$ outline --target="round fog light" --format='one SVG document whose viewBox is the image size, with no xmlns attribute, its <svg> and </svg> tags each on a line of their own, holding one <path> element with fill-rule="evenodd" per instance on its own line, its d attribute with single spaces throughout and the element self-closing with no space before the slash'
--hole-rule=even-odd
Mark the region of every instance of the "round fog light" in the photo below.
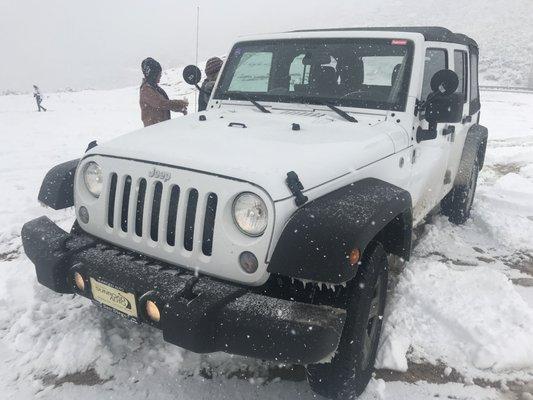
<svg viewBox="0 0 533 400">
<path fill-rule="evenodd" d="M 86 207 L 85 206 L 81 206 L 79 209 L 78 214 L 80 219 L 82 223 L 87 224 L 89 221 L 89 213 Z"/>
<path fill-rule="evenodd" d="M 74 278 L 74 282 L 77 288 L 82 292 L 85 290 L 85 282 L 83 277 L 79 272 L 75 272 L 73 276 Z"/>
<path fill-rule="evenodd" d="M 146 313 L 149 318 L 154 322 L 160 322 L 161 316 L 160 311 L 158 307 L 155 302 L 151 300 L 147 300 L 145 306 Z"/>
<path fill-rule="evenodd" d="M 242 269 L 247 273 L 252 274 L 256 272 L 258 268 L 258 261 L 256 257 L 253 253 L 247 251 L 240 254 L 239 258 L 239 262 Z"/>
</svg>

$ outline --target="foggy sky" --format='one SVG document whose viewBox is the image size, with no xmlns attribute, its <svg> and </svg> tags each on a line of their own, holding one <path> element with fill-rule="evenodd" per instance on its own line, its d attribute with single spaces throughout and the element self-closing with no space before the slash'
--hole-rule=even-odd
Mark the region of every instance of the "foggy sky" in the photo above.
<svg viewBox="0 0 533 400">
<path fill-rule="evenodd" d="M 167 68 L 194 62 L 195 44 L 196 6 L 201 6 L 200 61 L 210 56 L 225 54 L 236 37 L 243 34 L 273 32 L 304 28 L 351 26 L 424 24 L 445 25 L 453 29 L 480 36 L 483 41 L 492 34 L 506 31 L 505 23 L 531 37 L 532 32 L 527 11 L 533 11 L 532 0 L 469 0 L 415 0 L 270 0 L 266 1 L 246 0 L 0 0 L 0 92 L 7 89 L 28 91 L 35 82 L 45 91 L 68 87 L 77 88 L 111 88 L 135 84 L 140 81 L 139 64 L 147 55 L 156 58 Z"/>
</svg>

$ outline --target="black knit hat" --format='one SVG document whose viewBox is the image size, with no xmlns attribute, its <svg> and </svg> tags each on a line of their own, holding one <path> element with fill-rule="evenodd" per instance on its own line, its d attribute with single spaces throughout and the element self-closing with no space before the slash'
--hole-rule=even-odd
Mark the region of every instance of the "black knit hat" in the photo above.
<svg viewBox="0 0 533 400">
<path fill-rule="evenodd" d="M 213 57 L 208 60 L 207 61 L 206 65 L 205 72 L 208 77 L 215 76 L 220 70 L 223 64 L 223 61 L 219 58 L 217 57 Z"/>
<path fill-rule="evenodd" d="M 156 83 L 156 79 L 159 74 L 162 70 L 160 63 L 150 57 L 149 57 L 142 61 L 141 66 L 142 72 L 145 77 L 146 81 L 150 83 Z"/>
</svg>

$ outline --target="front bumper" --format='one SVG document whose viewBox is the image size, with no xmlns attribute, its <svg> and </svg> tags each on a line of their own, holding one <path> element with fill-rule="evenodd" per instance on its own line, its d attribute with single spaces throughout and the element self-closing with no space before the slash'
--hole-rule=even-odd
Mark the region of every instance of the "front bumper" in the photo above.
<svg viewBox="0 0 533 400">
<path fill-rule="evenodd" d="M 25 224 L 22 230 L 22 238 L 25 252 L 35 265 L 38 282 L 59 293 L 76 293 L 93 300 L 88 277 L 107 283 L 135 295 L 139 314 L 138 321 L 150 324 L 162 330 L 165 341 L 198 353 L 206 353 L 219 351 L 281 362 L 304 364 L 316 363 L 330 356 L 338 346 L 346 315 L 345 310 L 285 300 L 254 293 L 245 287 L 220 281 L 204 276 L 197 276 L 188 270 L 163 263 L 100 241 L 87 234 L 69 234 L 61 229 L 46 217 L 41 217 Z M 155 301 L 161 310 L 160 323 L 154 323 L 143 314 L 144 302 L 149 299 Z M 86 278 L 86 289 L 81 293 L 74 284 L 72 276 L 76 270 Z"/>
</svg>

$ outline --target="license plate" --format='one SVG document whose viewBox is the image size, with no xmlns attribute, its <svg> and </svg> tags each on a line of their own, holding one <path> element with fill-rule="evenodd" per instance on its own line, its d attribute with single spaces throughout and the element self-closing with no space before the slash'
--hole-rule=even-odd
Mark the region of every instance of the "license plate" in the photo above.
<svg viewBox="0 0 533 400">
<path fill-rule="evenodd" d="M 100 282 L 90 277 L 91 289 L 94 300 L 122 313 L 130 317 L 137 318 L 138 316 L 135 296 L 131 293 L 125 292 Z"/>
</svg>

